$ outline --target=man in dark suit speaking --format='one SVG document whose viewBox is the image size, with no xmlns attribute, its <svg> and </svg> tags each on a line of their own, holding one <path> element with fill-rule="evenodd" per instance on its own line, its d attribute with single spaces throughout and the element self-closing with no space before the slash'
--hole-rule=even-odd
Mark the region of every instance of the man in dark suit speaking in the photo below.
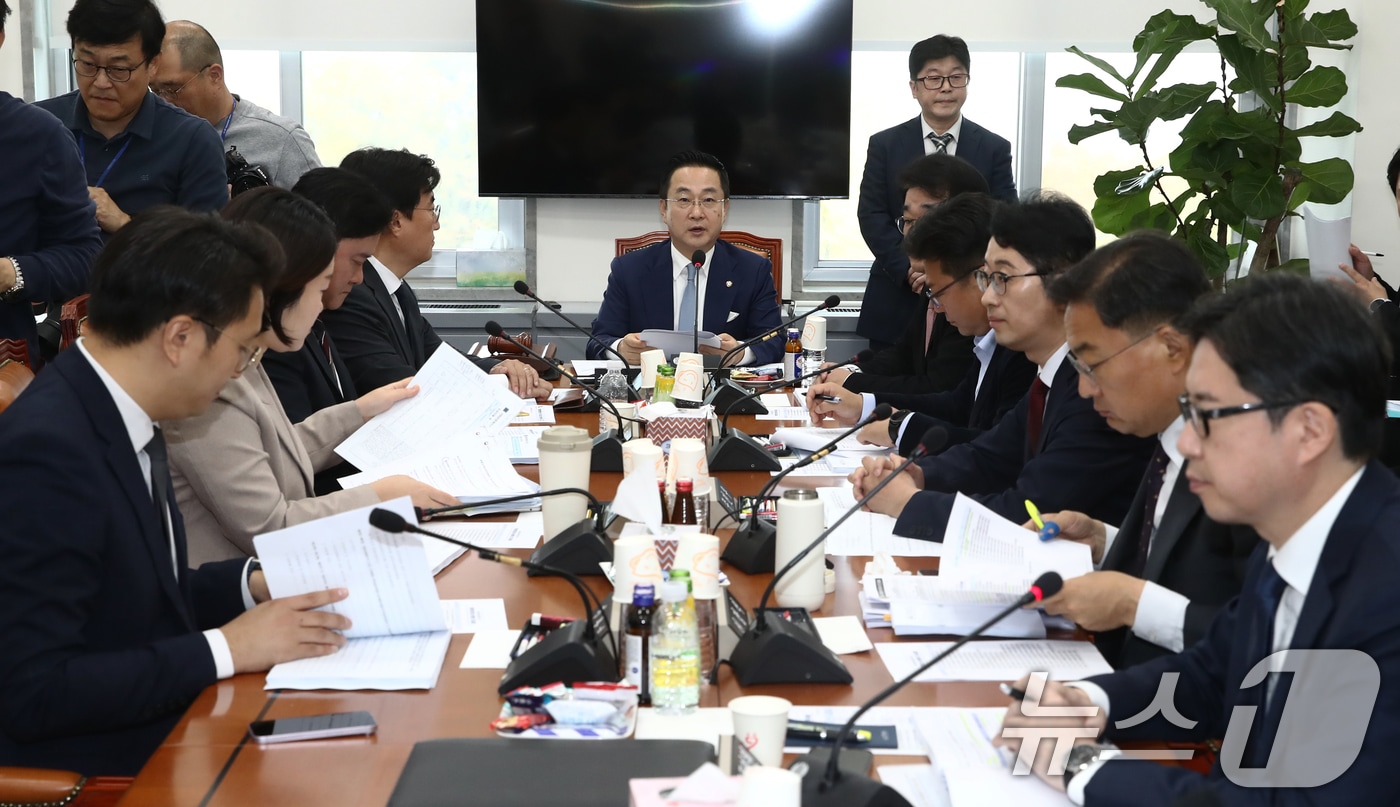
<svg viewBox="0 0 1400 807">
<path fill-rule="evenodd" d="M 342 589 L 270 601 L 262 571 L 249 571 L 247 560 L 216 562 L 189 570 L 183 523 L 172 492 L 163 436 L 156 422 L 188 417 L 206 409 L 226 382 L 252 363 L 263 320 L 263 300 L 283 261 L 277 242 L 261 229 L 160 206 L 136 216 L 115 235 L 93 268 L 86 335 L 53 362 L 0 418 L 0 486 L 10 498 L 0 533 L 0 766 L 58 767 L 90 775 L 135 775 L 202 689 L 233 674 L 266 670 L 276 663 L 335 652 L 348 619 L 312 609 L 346 598 Z"/>
<path fill-rule="evenodd" d="M 601 343 L 611 345 L 634 364 L 649 347 L 639 332 L 650 329 L 692 331 L 698 315 L 700 329 L 718 335 L 721 343 L 718 348 L 701 346 L 701 352 L 724 354 L 744 340 L 778 327 L 781 322 L 770 261 L 718 239 L 728 212 L 730 189 L 728 172 L 718 159 L 704 152 L 688 151 L 673 156 L 660 184 L 660 214 L 670 233 L 669 240 L 617 257 L 612 263 L 607 288 L 592 331 L 597 340 L 589 343 L 588 358 L 604 358 Z M 774 338 L 747 349 L 736 358 L 740 364 L 766 364 L 776 362 L 782 355 L 783 339 Z M 704 264 L 696 271 L 691 259 L 697 251 L 704 254 Z"/>
<path fill-rule="evenodd" d="M 911 273 L 896 224 L 905 198 L 898 177 L 905 165 L 926 154 L 945 153 L 966 160 L 984 176 L 994 197 L 1014 202 L 1016 194 L 1009 141 L 961 116 L 970 80 L 970 54 L 962 38 L 938 35 L 914 44 L 909 57 L 910 91 L 921 107 L 921 116 L 871 136 L 859 194 L 857 213 L 862 236 L 875 257 L 864 295 L 857 330 L 877 350 L 895 343 L 911 320 L 927 305 L 920 293 L 922 276 Z"/>
</svg>

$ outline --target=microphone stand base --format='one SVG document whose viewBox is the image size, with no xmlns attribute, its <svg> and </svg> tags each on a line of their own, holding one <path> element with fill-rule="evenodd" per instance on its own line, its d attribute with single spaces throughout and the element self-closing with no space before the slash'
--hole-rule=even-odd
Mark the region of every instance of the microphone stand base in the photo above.
<svg viewBox="0 0 1400 807">
<path fill-rule="evenodd" d="M 589 619 L 578 619 L 548 633 L 541 641 L 512 660 L 502 676 L 497 693 L 503 695 L 522 686 L 540 686 L 556 682 L 602 681 L 615 682 L 618 678 L 616 662 L 606 642 L 589 634 Z"/>
<path fill-rule="evenodd" d="M 532 554 L 530 562 L 578 575 L 603 575 L 599 562 L 611 562 L 613 555 L 612 543 L 605 534 L 594 528 L 594 521 L 586 517 L 547 541 Z M 548 575 L 535 569 L 526 569 L 529 576 Z"/>
<path fill-rule="evenodd" d="M 725 414 L 738 415 L 754 415 L 767 414 L 769 411 L 765 405 L 755 397 L 750 397 L 746 391 L 727 378 L 722 380 L 716 378 L 712 392 L 706 398 L 704 403 L 713 406 L 715 412 L 721 416 Z"/>
<path fill-rule="evenodd" d="M 708 466 L 711 471 L 777 471 L 781 469 L 781 465 L 775 456 L 737 428 L 730 428 L 724 436 L 715 444 L 708 457 Z"/>
<path fill-rule="evenodd" d="M 749 575 L 775 572 L 776 525 L 755 515 L 743 521 L 729 541 L 721 555 L 721 559 Z"/>
<path fill-rule="evenodd" d="M 850 684 L 853 680 L 849 671 L 836 655 L 823 644 L 811 625 L 806 609 L 794 608 L 769 608 L 755 613 L 752 625 L 736 646 L 730 658 L 730 663 L 741 686 L 775 683 L 827 683 Z M 796 616 L 792 621 L 783 617 L 785 612 Z"/>
<path fill-rule="evenodd" d="M 823 780 L 831 751 L 830 747 L 818 747 L 794 761 L 790 769 L 802 775 L 801 800 L 802 807 L 911 807 L 910 803 L 894 789 L 866 776 L 874 757 L 868 751 L 847 747 L 842 748 L 840 759 L 840 774 L 835 782 L 824 786 Z"/>
<path fill-rule="evenodd" d="M 623 468 L 622 457 L 622 441 L 618 438 L 615 430 L 610 429 L 601 433 L 594 438 L 590 463 L 590 470 L 596 472 L 622 472 Z"/>
</svg>

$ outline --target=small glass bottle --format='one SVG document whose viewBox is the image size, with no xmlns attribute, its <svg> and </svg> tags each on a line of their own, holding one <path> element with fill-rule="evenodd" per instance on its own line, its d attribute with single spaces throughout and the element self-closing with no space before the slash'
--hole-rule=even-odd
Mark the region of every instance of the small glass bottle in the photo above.
<svg viewBox="0 0 1400 807">
<path fill-rule="evenodd" d="M 699 525 L 698 516 L 693 491 L 693 481 L 689 478 L 683 477 L 676 480 L 676 498 L 669 523 L 677 525 Z"/>
<path fill-rule="evenodd" d="M 798 329 L 790 327 L 787 332 L 787 339 L 784 350 L 783 363 L 784 380 L 791 382 L 795 380 L 799 374 L 802 354 L 803 350 Z"/>
<path fill-rule="evenodd" d="M 671 513 L 666 488 L 666 484 L 664 480 L 658 480 L 659 496 L 661 508 L 661 521 L 662 525 L 671 523 Z"/>
<path fill-rule="evenodd" d="M 657 369 L 657 374 L 655 382 L 655 390 L 652 403 L 675 402 L 672 394 L 675 382 L 675 368 L 670 365 L 660 365 Z"/>
<path fill-rule="evenodd" d="M 652 584 L 636 584 L 634 588 L 633 600 L 627 617 L 623 667 L 625 681 L 639 687 L 639 705 L 650 705 L 650 643 L 654 628 L 655 590 Z"/>
</svg>

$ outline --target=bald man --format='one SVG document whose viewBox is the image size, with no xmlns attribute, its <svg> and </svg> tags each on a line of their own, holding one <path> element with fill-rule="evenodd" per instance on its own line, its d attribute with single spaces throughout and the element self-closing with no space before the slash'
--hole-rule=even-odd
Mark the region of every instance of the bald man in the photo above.
<svg viewBox="0 0 1400 807">
<path fill-rule="evenodd" d="M 225 151 L 232 146 L 252 165 L 263 168 L 274 185 L 290 189 L 305 172 L 321 166 L 313 141 L 299 122 L 273 113 L 231 92 L 225 82 L 223 58 L 217 43 L 204 27 L 186 20 L 167 22 L 160 65 L 149 86 L 163 99 L 210 123 L 221 136 Z"/>
</svg>

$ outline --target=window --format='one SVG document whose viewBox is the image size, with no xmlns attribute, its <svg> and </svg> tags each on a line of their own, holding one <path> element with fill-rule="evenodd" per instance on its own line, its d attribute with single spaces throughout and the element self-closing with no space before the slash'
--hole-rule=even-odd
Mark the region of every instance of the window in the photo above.
<svg viewBox="0 0 1400 807">
<path fill-rule="evenodd" d="M 222 50 L 225 80 L 231 91 L 276 114 L 296 118 L 298 114 L 285 112 L 282 108 L 281 87 L 280 53 L 275 51 Z"/>
</svg>

